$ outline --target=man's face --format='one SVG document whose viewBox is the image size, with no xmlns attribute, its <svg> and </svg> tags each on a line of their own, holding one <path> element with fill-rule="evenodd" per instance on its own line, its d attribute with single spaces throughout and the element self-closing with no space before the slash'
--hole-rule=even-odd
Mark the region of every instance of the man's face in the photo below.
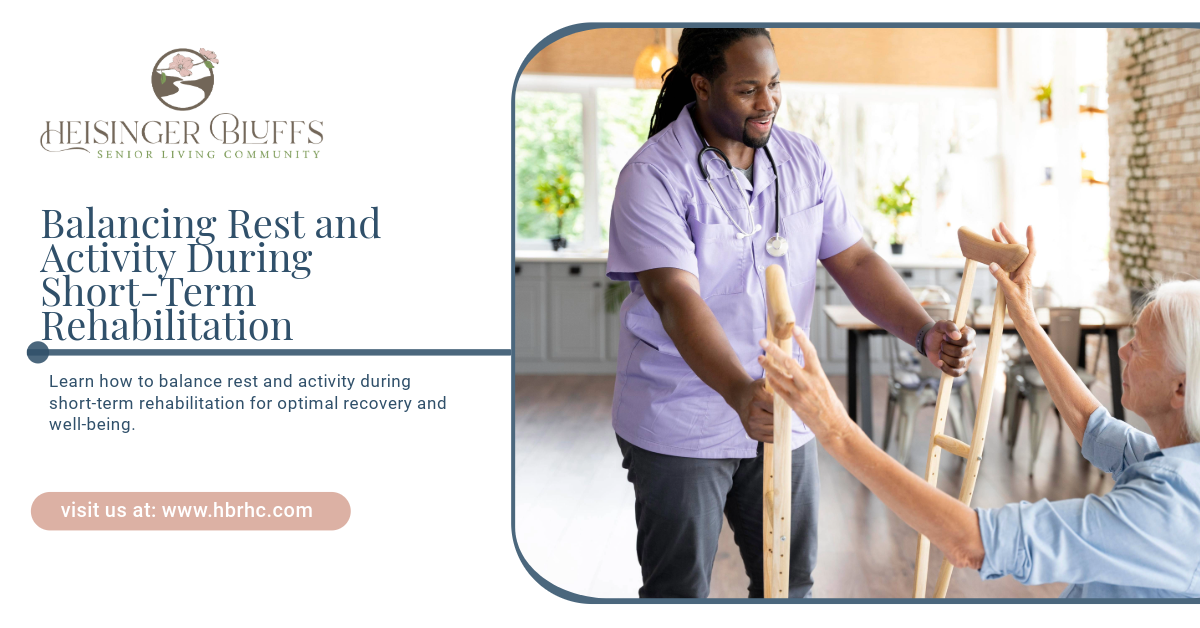
<svg viewBox="0 0 1200 628">
<path fill-rule="evenodd" d="M 772 44 L 768 38 L 758 36 L 744 38 L 725 50 L 726 71 L 709 83 L 707 106 L 711 122 L 724 137 L 738 140 L 752 148 L 761 148 L 767 144 L 781 97 L 778 67 Z"/>
</svg>

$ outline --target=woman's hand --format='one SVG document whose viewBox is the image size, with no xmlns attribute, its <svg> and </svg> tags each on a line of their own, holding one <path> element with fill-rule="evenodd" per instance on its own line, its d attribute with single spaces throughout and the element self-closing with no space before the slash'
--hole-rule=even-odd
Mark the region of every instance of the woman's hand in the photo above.
<svg viewBox="0 0 1200 628">
<path fill-rule="evenodd" d="M 1015 322 L 1018 318 L 1037 320 L 1033 303 L 1031 271 L 1036 254 L 1034 236 L 1032 226 L 1028 226 L 1026 232 L 1028 255 L 1022 264 L 1012 273 L 1006 273 L 996 262 L 989 265 L 990 272 L 997 280 L 1000 287 L 1004 292 L 1006 303 L 1011 316 Z M 1017 240 L 1002 221 L 998 229 L 991 230 L 994 240 L 1001 243 L 1018 244 Z"/>
<path fill-rule="evenodd" d="M 836 438 L 845 431 L 854 427 L 828 379 L 822 369 L 815 349 L 804 332 L 797 327 L 794 331 L 794 336 L 806 363 L 802 368 L 796 360 L 775 345 L 764 339 L 759 342 L 768 355 L 759 357 L 759 361 L 764 367 L 766 378 L 775 392 L 780 395 L 822 442 L 829 438 Z"/>
<path fill-rule="evenodd" d="M 1080 379 L 1071 363 L 1076 358 L 1061 355 L 1037 320 L 1032 300 L 1031 269 L 1036 255 L 1033 229 L 1029 226 L 1027 233 L 1028 257 L 1011 275 L 994 263 L 989 268 L 1004 293 L 1008 309 L 1023 342 L 1058 412 L 1080 445 L 1090 416 L 1101 404 Z M 993 237 L 997 242 L 1017 243 L 1011 232 L 1001 223 L 999 232 L 993 229 Z"/>
</svg>

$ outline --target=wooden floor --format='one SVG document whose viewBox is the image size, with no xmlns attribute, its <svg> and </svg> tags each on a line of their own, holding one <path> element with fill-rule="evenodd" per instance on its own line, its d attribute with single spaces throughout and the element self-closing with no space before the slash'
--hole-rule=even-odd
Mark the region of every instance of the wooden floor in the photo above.
<svg viewBox="0 0 1200 628">
<path fill-rule="evenodd" d="M 635 597 L 641 582 L 636 555 L 632 488 L 625 478 L 611 425 L 613 376 L 528 376 L 516 377 L 516 520 L 518 544 L 526 559 L 544 577 L 571 592 L 596 597 Z M 821 507 L 819 522 L 819 554 L 813 594 L 818 597 L 910 597 L 917 535 L 829 456 L 820 451 Z M 1020 500 L 1063 499 L 1110 490 L 1112 480 L 1085 461 L 1070 433 L 1049 420 L 1032 479 L 1028 474 L 1029 444 L 1023 431 L 1010 461 L 999 427 L 1003 379 L 999 378 L 989 425 L 988 443 L 974 498 L 974 506 L 993 507 Z M 1009 577 L 985 582 L 972 570 L 957 570 L 950 586 L 950 597 L 1053 597 L 1061 593 L 1064 583 L 1025 587 Z M 748 580 L 727 525 L 723 530 L 712 579 L 712 597 L 745 597 Z M 929 407 L 919 415 L 908 467 L 922 475 L 933 411 Z M 940 487 L 957 495 L 964 464 L 954 456 L 943 456 Z M 882 437 L 886 377 L 873 378 L 876 441 Z M 930 566 L 929 595 L 942 558 L 934 547 Z M 1109 391 L 1099 383 L 1093 389 L 1102 403 L 1109 404 Z M 844 396 L 845 378 L 833 377 L 833 384 Z M 1132 416 L 1131 424 L 1145 430 L 1144 423 Z M 979 375 L 974 372 L 974 385 L 978 391 Z"/>
</svg>

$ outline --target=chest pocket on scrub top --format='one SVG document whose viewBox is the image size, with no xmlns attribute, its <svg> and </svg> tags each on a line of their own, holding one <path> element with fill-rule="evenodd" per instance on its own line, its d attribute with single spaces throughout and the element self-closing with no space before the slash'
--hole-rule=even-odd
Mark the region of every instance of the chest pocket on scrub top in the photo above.
<svg viewBox="0 0 1200 628">
<path fill-rule="evenodd" d="M 698 266 L 699 280 L 702 298 L 719 295 L 744 293 L 745 289 L 745 266 L 750 238 L 737 238 L 738 232 L 732 224 L 710 224 L 688 217 L 688 225 L 693 239 Z"/>
<path fill-rule="evenodd" d="M 797 210 L 793 207 L 788 207 L 792 212 L 782 217 L 783 231 L 788 243 L 787 259 L 788 279 L 789 285 L 796 285 L 815 280 L 815 276 L 823 225 L 823 201 Z M 806 194 L 790 195 L 784 206 L 812 202 L 805 199 Z"/>
</svg>

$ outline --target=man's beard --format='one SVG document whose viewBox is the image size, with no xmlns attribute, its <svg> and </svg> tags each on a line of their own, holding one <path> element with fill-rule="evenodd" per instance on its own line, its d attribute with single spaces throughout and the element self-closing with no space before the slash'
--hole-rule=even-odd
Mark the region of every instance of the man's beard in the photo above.
<svg viewBox="0 0 1200 628">
<path fill-rule="evenodd" d="M 769 140 L 773 126 L 773 124 L 771 130 L 765 135 L 760 138 L 753 138 L 749 135 L 748 131 L 744 126 L 742 140 L 741 138 L 742 143 L 753 149 L 757 149 L 765 147 Z"/>
</svg>

